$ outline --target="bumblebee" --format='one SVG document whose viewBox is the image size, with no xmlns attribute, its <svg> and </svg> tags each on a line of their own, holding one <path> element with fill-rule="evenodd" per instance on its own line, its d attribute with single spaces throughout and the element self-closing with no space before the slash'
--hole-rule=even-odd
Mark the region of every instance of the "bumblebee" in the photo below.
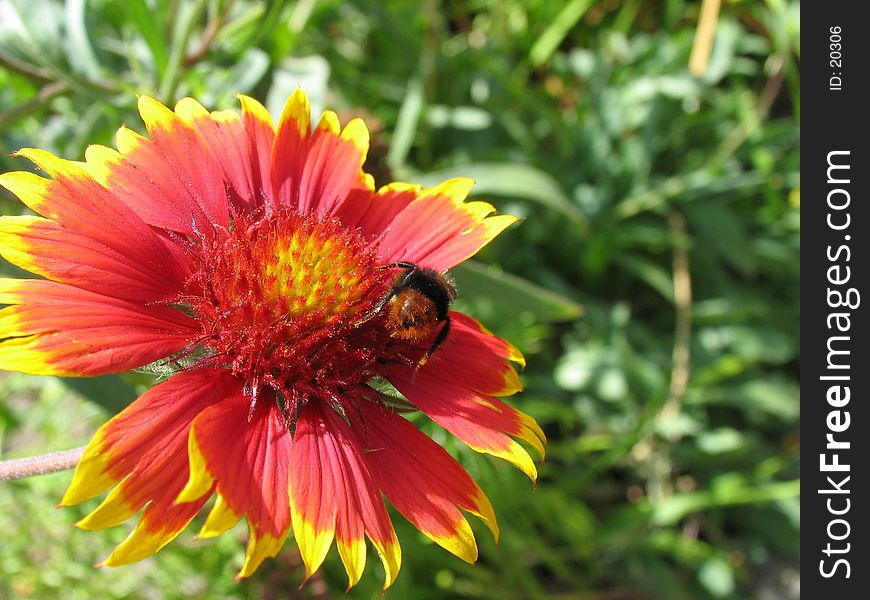
<svg viewBox="0 0 870 600">
<path fill-rule="evenodd" d="M 422 367 L 446 339 L 450 330 L 449 306 L 457 295 L 456 289 L 446 275 L 433 269 L 420 267 L 414 263 L 404 262 L 397 262 L 379 267 L 380 269 L 401 268 L 405 271 L 397 276 L 390 290 L 358 324 L 365 322 L 387 307 L 386 327 L 393 338 L 411 342 L 418 342 L 429 338 L 437 327 L 443 323 L 437 336 L 429 348 L 417 364 L 417 368 Z"/>
</svg>

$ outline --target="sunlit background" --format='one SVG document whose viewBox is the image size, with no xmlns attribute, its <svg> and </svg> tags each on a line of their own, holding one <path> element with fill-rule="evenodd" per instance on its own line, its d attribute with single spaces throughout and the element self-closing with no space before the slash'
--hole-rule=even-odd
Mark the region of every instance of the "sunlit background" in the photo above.
<svg viewBox="0 0 870 600">
<path fill-rule="evenodd" d="M 457 175 L 477 180 L 472 195 L 524 219 L 454 274 L 460 294 L 458 304 L 526 353 L 525 391 L 510 401 L 539 420 L 551 442 L 536 488 L 509 464 L 473 453 L 433 427 L 428 429 L 478 480 L 496 508 L 503 534 L 497 546 L 481 523 L 474 523 L 481 553 L 473 567 L 435 546 L 400 518 L 394 519 L 403 550 L 403 569 L 385 598 L 787 600 L 799 597 L 799 411 L 798 362 L 800 187 L 799 3 L 726 1 L 708 22 L 716 33 L 710 57 L 688 70 L 701 10 L 700 2 L 621 0 L 314 1 L 196 0 L 0 0 L 0 168 L 5 171 L 31 168 L 8 154 L 23 146 L 42 147 L 68 159 L 81 159 L 88 143 L 110 144 L 119 124 L 144 132 L 134 106 L 138 92 L 172 103 L 189 94 L 211 108 L 235 108 L 237 91 L 258 97 L 276 114 L 286 98 L 300 84 L 311 95 L 315 112 L 334 107 L 344 120 L 363 115 L 374 135 L 368 169 L 380 184 L 398 180 L 429 184 Z M 361 584 L 345 596 L 346 576 L 334 548 L 320 572 L 299 590 L 305 572 L 292 543 L 248 580 L 234 583 L 247 535 L 243 525 L 215 540 L 195 541 L 196 523 L 156 556 L 120 569 L 93 569 L 130 530 L 131 522 L 98 534 L 69 527 L 94 506 L 56 510 L 70 472 L 0 484 L 0 599 L 377 598 L 384 573 L 372 556 Z M 87 380 L 40 378 L 0 372 L 0 453 L 3 459 L 83 446 L 100 424 L 153 383 L 153 376 L 138 373 Z M 0 197 L 4 214 L 21 214 L 27 209 L 5 192 Z M 3 262 L 3 276 L 23 275 Z"/>
</svg>

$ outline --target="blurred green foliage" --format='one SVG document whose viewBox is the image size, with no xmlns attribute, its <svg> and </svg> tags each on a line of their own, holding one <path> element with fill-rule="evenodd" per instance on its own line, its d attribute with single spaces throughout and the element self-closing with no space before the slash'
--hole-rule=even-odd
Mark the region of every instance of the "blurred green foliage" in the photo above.
<svg viewBox="0 0 870 600">
<path fill-rule="evenodd" d="M 147 92 L 169 103 L 190 94 L 212 108 L 232 107 L 237 91 L 263 99 L 274 114 L 297 84 L 307 88 L 316 112 L 326 106 L 365 117 L 374 134 L 369 169 L 380 185 L 394 179 L 431 183 L 457 174 L 477 179 L 474 195 L 524 219 L 455 273 L 461 296 L 457 304 L 518 345 L 527 354 L 526 389 L 514 403 L 538 419 L 551 440 L 536 490 L 514 468 L 461 447 L 433 428 L 427 430 L 461 460 L 491 497 L 503 528 L 499 546 L 476 525 L 482 556 L 473 568 L 436 547 L 396 517 L 405 565 L 388 598 L 739 599 L 796 597 L 799 544 L 798 382 L 799 252 L 799 3 L 782 0 L 724 2 L 708 67 L 700 78 L 686 70 L 699 12 L 699 2 L 623 0 L 551 2 L 540 0 L 315 1 L 197 0 L 0 0 L 0 167 L 5 171 L 30 167 L 8 153 L 27 145 L 79 160 L 88 143 L 109 143 L 121 122 L 141 131 L 134 95 Z M 343 596 L 346 578 L 334 549 L 321 572 L 299 591 L 304 572 L 292 544 L 247 582 L 232 581 L 243 555 L 244 528 L 212 541 L 194 541 L 192 530 L 151 559 L 117 570 L 92 569 L 129 530 L 129 524 L 96 535 L 68 528 L 88 507 L 55 511 L 69 472 L 0 485 L 0 598 L 329 598 Z M 100 423 L 153 382 L 142 374 L 73 382 L 3 373 L 0 377 L 0 448 L 3 456 L 25 456 L 84 444 Z M 347 597 L 377 598 L 383 571 L 372 557 L 363 580 Z M 25 210 L 7 194 L 1 198 L 6 215 Z M 22 276 L 7 263 L 4 274 Z"/>
</svg>

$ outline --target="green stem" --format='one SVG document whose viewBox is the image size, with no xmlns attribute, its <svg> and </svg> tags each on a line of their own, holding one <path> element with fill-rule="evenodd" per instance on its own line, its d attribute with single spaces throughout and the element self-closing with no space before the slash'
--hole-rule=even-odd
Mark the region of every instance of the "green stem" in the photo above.
<svg viewBox="0 0 870 600">
<path fill-rule="evenodd" d="M 159 97 L 165 104 L 173 103 L 177 88 L 181 79 L 187 53 L 187 48 L 195 25 L 205 11 L 207 0 L 198 0 L 194 5 L 182 4 L 179 11 L 179 23 L 173 33 L 172 49 L 167 67 L 159 87 Z"/>
</svg>

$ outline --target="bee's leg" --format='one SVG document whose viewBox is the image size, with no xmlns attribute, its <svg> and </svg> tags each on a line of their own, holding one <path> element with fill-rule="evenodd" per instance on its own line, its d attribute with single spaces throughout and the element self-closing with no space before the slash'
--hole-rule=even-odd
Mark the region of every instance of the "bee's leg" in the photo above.
<svg viewBox="0 0 870 600">
<path fill-rule="evenodd" d="M 378 267 L 379 270 L 396 267 L 400 267 L 408 270 L 401 281 L 393 285 L 389 293 L 384 296 L 375 306 L 364 314 L 359 320 L 354 323 L 354 327 L 358 327 L 374 317 L 395 295 L 409 283 L 417 268 L 416 264 L 404 262 L 397 262 Z"/>
<path fill-rule="evenodd" d="M 354 327 L 358 327 L 373 318 L 383 307 L 396 293 L 392 292 L 387 294 L 383 299 L 379 301 L 377 305 L 368 311 L 358 320 L 354 323 Z"/>
<path fill-rule="evenodd" d="M 450 331 L 451 321 L 449 315 L 444 319 L 444 323 L 438 335 L 430 347 L 419 361 L 415 368 L 415 372 L 425 365 L 434 353 L 446 339 Z"/>
<path fill-rule="evenodd" d="M 401 262 L 396 262 L 385 265 L 378 267 L 379 270 L 391 268 L 395 267 L 399 267 L 404 268 L 410 271 L 414 271 L 418 268 L 416 264 L 407 262 L 399 261 Z"/>
</svg>

